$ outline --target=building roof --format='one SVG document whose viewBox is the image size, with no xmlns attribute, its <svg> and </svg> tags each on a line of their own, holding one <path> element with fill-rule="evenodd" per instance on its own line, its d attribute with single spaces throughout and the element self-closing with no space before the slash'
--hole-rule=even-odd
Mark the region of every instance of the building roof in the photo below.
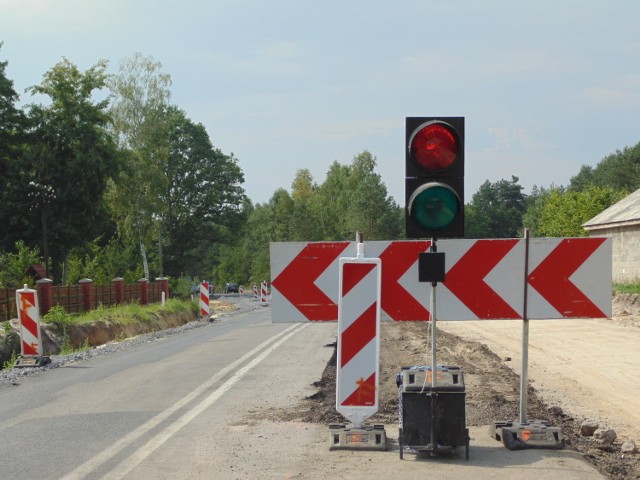
<svg viewBox="0 0 640 480">
<path fill-rule="evenodd" d="M 33 264 L 35 265 L 30 265 L 27 269 L 24 274 L 24 276 L 28 276 L 33 277 L 37 280 L 41 279 L 46 278 L 46 271 L 44 266 L 40 264 Z"/>
<path fill-rule="evenodd" d="M 614 227 L 640 225 L 640 188 L 591 219 L 582 225 L 587 230 L 593 230 Z"/>
</svg>

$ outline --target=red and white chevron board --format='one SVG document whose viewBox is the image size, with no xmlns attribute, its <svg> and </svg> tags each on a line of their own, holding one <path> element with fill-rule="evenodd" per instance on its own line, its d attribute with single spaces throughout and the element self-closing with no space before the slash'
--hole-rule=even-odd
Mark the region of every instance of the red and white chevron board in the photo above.
<svg viewBox="0 0 640 480">
<path fill-rule="evenodd" d="M 200 315 L 204 317 L 210 316 L 210 305 L 209 286 L 208 282 L 201 282 L 200 287 Z"/>
<path fill-rule="evenodd" d="M 40 327 L 40 318 L 37 293 L 35 290 L 27 288 L 26 284 L 24 289 L 16 290 L 16 302 L 18 313 L 20 327 L 21 347 L 21 352 L 22 356 L 43 356 L 43 348 Z"/>
<path fill-rule="evenodd" d="M 336 410 L 357 427 L 378 410 L 380 300 L 381 259 L 375 258 L 341 258 L 339 262 L 339 271 L 338 286 L 340 294 L 338 305 L 338 335 L 336 396 Z"/>
<path fill-rule="evenodd" d="M 484 239 L 476 240 L 448 239 L 438 241 L 438 251 L 446 254 L 446 282 L 439 283 L 436 291 L 439 320 L 520 319 L 524 316 L 525 267 L 525 239 Z M 602 318 L 611 317 L 611 238 L 534 238 L 529 240 L 527 287 L 527 319 Z M 272 321 L 280 322 L 337 321 L 338 285 L 338 259 L 342 256 L 355 256 L 355 242 L 310 242 L 306 243 L 272 243 L 270 247 L 272 283 Z M 428 251 L 431 241 L 384 241 L 364 242 L 365 256 L 382 260 L 381 283 L 381 310 L 395 321 L 423 321 L 429 318 L 429 284 L 418 282 L 418 253 Z"/>
</svg>

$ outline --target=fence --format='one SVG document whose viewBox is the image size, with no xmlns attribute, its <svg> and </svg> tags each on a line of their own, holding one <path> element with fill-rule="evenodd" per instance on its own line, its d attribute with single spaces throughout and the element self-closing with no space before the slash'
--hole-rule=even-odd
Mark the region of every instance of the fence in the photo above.
<svg viewBox="0 0 640 480">
<path fill-rule="evenodd" d="M 101 305 L 106 306 L 127 303 L 139 303 L 143 305 L 150 303 L 157 303 L 161 301 L 163 291 L 167 299 L 169 295 L 167 278 L 161 277 L 151 284 L 147 279 L 142 279 L 133 284 L 125 284 L 122 278 L 115 278 L 110 285 L 94 285 L 92 280 L 88 279 L 81 280 L 78 285 L 62 286 L 53 286 L 52 281 L 47 279 L 39 280 L 36 286 L 39 301 L 40 315 L 44 316 L 53 306 L 60 306 L 70 313 L 76 313 L 88 311 L 96 308 Z M 15 289 L 0 288 L 0 321 L 6 321 L 17 317 L 15 301 Z"/>
</svg>

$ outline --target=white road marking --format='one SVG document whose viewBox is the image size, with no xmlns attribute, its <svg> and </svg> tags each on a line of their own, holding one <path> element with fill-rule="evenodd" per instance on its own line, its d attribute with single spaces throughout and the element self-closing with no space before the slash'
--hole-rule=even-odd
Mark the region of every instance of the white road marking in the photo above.
<svg viewBox="0 0 640 480">
<path fill-rule="evenodd" d="M 123 477 L 174 434 L 217 400 L 250 370 L 256 366 L 274 350 L 308 324 L 295 324 L 275 335 L 224 368 L 184 397 L 137 428 L 103 451 L 61 478 L 61 480 L 80 480 L 85 478 L 103 464 L 131 445 L 143 435 L 160 424 L 176 412 L 198 397 L 227 374 L 242 365 L 246 365 L 205 399 L 160 432 L 147 443 L 122 462 L 111 472 L 102 478 L 115 479 Z M 261 351 L 265 350 L 247 364 L 248 360 Z"/>
</svg>

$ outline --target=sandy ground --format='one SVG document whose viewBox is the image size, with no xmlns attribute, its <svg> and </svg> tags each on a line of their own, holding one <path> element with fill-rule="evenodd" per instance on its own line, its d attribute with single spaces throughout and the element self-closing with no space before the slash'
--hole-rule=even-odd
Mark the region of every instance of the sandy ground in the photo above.
<svg viewBox="0 0 640 480">
<path fill-rule="evenodd" d="M 640 444 L 640 418 L 637 406 L 640 390 L 640 328 L 629 317 L 623 320 L 530 321 L 529 337 L 529 380 L 527 418 L 545 420 L 562 429 L 569 450 L 581 452 L 607 479 L 640 478 L 640 454 L 622 455 L 619 450 L 623 440 L 631 439 Z M 522 323 L 513 321 L 479 321 L 475 322 L 439 322 L 437 340 L 438 364 L 460 366 L 465 373 L 467 424 L 477 438 L 470 443 L 485 442 L 484 434 L 492 441 L 486 427 L 496 421 L 519 419 L 521 350 L 522 346 Z M 427 323 L 401 322 L 384 322 L 381 334 L 380 410 L 369 422 L 393 425 L 398 422 L 398 393 L 394 378 L 403 365 L 431 364 L 429 327 Z M 312 423 L 341 423 L 345 420 L 335 412 L 335 358 L 316 385 L 318 391 L 293 408 L 271 412 L 267 416 L 275 421 L 294 420 Z M 584 419 L 597 419 L 602 427 L 614 428 L 619 436 L 612 447 L 602 447 L 591 437 L 580 437 L 580 425 Z M 496 446 L 505 450 L 499 442 Z"/>
<path fill-rule="evenodd" d="M 529 376 L 530 382 L 547 403 L 560 406 L 564 412 L 578 418 L 597 419 L 602 427 L 611 427 L 615 429 L 620 440 L 628 439 L 640 441 L 640 411 L 637 406 L 640 390 L 640 329 L 623 325 L 611 320 L 565 320 L 561 321 L 531 321 L 529 328 Z M 441 322 L 438 328 L 464 339 L 483 343 L 502 358 L 511 358 L 510 365 L 519 375 L 521 368 L 522 342 L 522 323 L 491 321 L 487 322 Z"/>
</svg>

